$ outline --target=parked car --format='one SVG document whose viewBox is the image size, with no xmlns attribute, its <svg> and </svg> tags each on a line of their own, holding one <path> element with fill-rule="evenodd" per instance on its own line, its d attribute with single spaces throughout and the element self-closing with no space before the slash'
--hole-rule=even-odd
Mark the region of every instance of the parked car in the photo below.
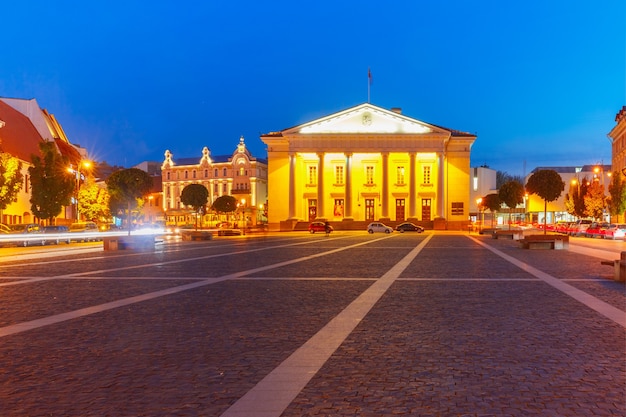
<svg viewBox="0 0 626 417">
<path fill-rule="evenodd" d="M 606 239 L 619 239 L 623 240 L 625 238 L 626 234 L 626 224 L 612 224 L 605 230 L 604 237 Z"/>
<path fill-rule="evenodd" d="M 74 235 L 70 240 L 77 241 L 96 241 L 102 239 L 96 234 L 99 232 L 99 228 L 95 222 L 78 222 L 70 225 L 69 232 Z"/>
<path fill-rule="evenodd" d="M 411 231 L 415 232 L 420 233 L 424 232 L 424 228 L 422 226 L 416 225 L 410 222 L 404 222 L 396 226 L 396 230 L 402 233 L 406 231 Z"/>
<path fill-rule="evenodd" d="M 367 232 L 371 234 L 377 232 L 389 233 L 393 232 L 393 228 L 390 227 L 380 222 L 371 222 L 367 227 Z"/>
<path fill-rule="evenodd" d="M 64 225 L 50 225 L 42 227 L 42 233 L 46 234 L 51 236 L 44 237 L 44 244 L 58 244 L 62 242 L 69 244 L 71 242 L 69 232 L 69 227 Z"/>
<path fill-rule="evenodd" d="M 325 222 L 319 221 L 315 221 L 310 223 L 308 229 L 310 233 L 320 232 L 325 233 L 326 231 L 325 226 L 326 228 Z M 333 227 L 329 225 L 328 227 L 331 233 L 334 229 Z"/>
<path fill-rule="evenodd" d="M 605 222 L 594 222 L 586 229 L 585 234 L 586 235 L 584 236 L 593 238 L 597 237 L 599 238 L 603 238 L 606 230 L 609 226 L 609 224 Z"/>
<path fill-rule="evenodd" d="M 39 224 L 31 223 L 24 224 L 18 224 L 8 225 L 10 230 L 8 234 L 23 235 L 16 238 L 13 242 L 20 246 L 39 245 L 43 245 L 44 241 L 37 235 L 41 235 L 41 228 Z M 30 236 L 23 236 L 25 235 L 32 235 Z"/>
<path fill-rule="evenodd" d="M 580 220 L 576 222 L 569 228 L 569 235 L 572 236 L 584 236 L 588 227 L 591 225 L 592 221 L 590 220 Z"/>
</svg>

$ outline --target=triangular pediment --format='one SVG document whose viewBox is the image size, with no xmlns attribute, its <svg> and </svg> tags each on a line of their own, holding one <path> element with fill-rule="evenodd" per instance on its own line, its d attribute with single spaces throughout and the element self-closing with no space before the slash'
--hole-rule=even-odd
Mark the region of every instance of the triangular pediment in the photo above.
<svg viewBox="0 0 626 417">
<path fill-rule="evenodd" d="M 285 134 L 292 134 L 297 133 L 306 135 L 311 134 L 424 134 L 445 132 L 441 129 L 410 117 L 366 103 L 301 125 L 300 125 L 283 132 Z"/>
</svg>

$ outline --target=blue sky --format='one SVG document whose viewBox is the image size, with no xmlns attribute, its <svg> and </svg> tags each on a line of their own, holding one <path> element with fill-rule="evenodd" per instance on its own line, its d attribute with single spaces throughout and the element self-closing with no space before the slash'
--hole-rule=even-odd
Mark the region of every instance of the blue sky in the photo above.
<svg viewBox="0 0 626 417">
<path fill-rule="evenodd" d="M 129 166 L 148 160 L 162 161 L 167 148 L 177 157 L 201 157 L 201 149 L 208 145 L 213 155 L 233 153 L 241 135 L 255 156 L 267 156 L 259 134 L 285 129 L 367 101 L 367 68 L 372 72 L 371 103 L 386 108 L 401 107 L 405 115 L 429 123 L 474 133 L 478 136 L 472 150 L 472 163 L 521 175 L 538 166 L 553 166 L 610 163 L 611 149 L 607 134 L 615 125 L 614 116 L 626 102 L 626 3 L 622 0 L 581 1 L 535 0 L 513 2 L 489 1 L 281 1 L 121 1 L 93 2 L 37 1 L 5 3 L 2 10 L 0 61 L 0 97 L 34 98 L 60 121 L 71 141 L 85 147 L 96 160 Z"/>
</svg>

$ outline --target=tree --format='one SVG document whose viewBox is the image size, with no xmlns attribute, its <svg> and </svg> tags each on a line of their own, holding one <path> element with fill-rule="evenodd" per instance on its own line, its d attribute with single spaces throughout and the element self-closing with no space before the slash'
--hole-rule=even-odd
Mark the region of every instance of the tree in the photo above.
<svg viewBox="0 0 626 417">
<path fill-rule="evenodd" d="M 68 174 L 68 169 L 70 165 L 69 159 L 57 152 L 56 146 L 54 142 L 41 142 L 39 147 L 42 155 L 32 155 L 32 166 L 28 168 L 32 190 L 31 193 L 31 210 L 35 216 L 41 219 L 49 219 L 50 221 L 61 213 L 63 206 L 68 206 L 71 202 L 71 198 L 75 191 L 76 187 L 75 176 Z"/>
<path fill-rule="evenodd" d="M 509 227 L 510 229 L 512 211 L 516 206 L 524 201 L 524 189 L 523 185 L 519 182 L 515 180 L 510 180 L 503 184 L 500 188 L 498 194 L 499 199 L 506 204 L 509 209 Z"/>
<path fill-rule="evenodd" d="M 593 181 L 589 186 L 587 192 L 584 197 L 585 210 L 587 215 L 597 220 L 602 218 L 604 212 L 606 200 L 604 193 L 604 187 L 597 181 Z"/>
<path fill-rule="evenodd" d="M 107 189 L 98 185 L 93 177 L 87 177 L 86 182 L 80 190 L 78 194 L 79 210 L 80 214 L 86 219 L 92 221 L 103 221 L 111 217 L 111 213 L 109 205 L 109 195 Z"/>
<path fill-rule="evenodd" d="M 507 182 L 512 181 L 516 181 L 520 183 L 521 184 L 523 184 L 524 180 L 522 176 L 516 175 L 512 175 L 505 171 L 496 171 L 496 187 L 497 189 L 501 188 L 501 186 Z"/>
<path fill-rule="evenodd" d="M 17 201 L 17 197 L 23 183 L 22 164 L 19 159 L 7 153 L 0 152 L 0 219 L 2 216 L 2 211 L 10 204 Z"/>
<path fill-rule="evenodd" d="M 189 184 L 183 188 L 180 198 L 181 202 L 186 205 L 193 207 L 196 213 L 196 222 L 195 227 L 197 231 L 198 225 L 198 215 L 208 202 L 208 198 L 209 194 L 205 186 L 198 184 Z"/>
<path fill-rule="evenodd" d="M 219 213 L 229 213 L 233 212 L 237 210 L 237 200 L 235 197 L 228 195 L 224 195 L 217 198 L 212 205 L 212 209 Z"/>
<path fill-rule="evenodd" d="M 617 221 L 619 223 L 619 216 L 624 214 L 626 211 L 626 183 L 618 171 L 612 173 L 612 178 L 608 188 L 609 193 L 610 197 L 609 210 L 610 214 L 613 215 L 618 216 Z"/>
<path fill-rule="evenodd" d="M 547 215 L 547 202 L 557 200 L 564 190 L 565 184 L 558 173 L 556 171 L 548 169 L 538 170 L 530 176 L 526 185 L 526 189 L 529 194 L 536 194 L 544 200 L 544 235 L 547 231 L 546 225 Z"/>
<path fill-rule="evenodd" d="M 482 198 L 481 206 L 485 208 L 489 209 L 492 214 L 492 228 L 493 226 L 493 220 L 495 216 L 493 214 L 500 210 L 502 202 L 501 202 L 500 198 L 497 193 L 489 194 Z"/>
<path fill-rule="evenodd" d="M 134 202 L 136 208 L 139 204 L 138 200 L 150 193 L 153 184 L 152 177 L 145 171 L 135 168 L 130 168 L 114 172 L 106 181 L 108 192 L 110 196 L 110 203 L 111 211 L 115 212 L 115 205 L 125 203 L 127 208 L 127 214 L 128 232 L 130 236 L 132 223 L 131 220 L 131 209 Z"/>
</svg>

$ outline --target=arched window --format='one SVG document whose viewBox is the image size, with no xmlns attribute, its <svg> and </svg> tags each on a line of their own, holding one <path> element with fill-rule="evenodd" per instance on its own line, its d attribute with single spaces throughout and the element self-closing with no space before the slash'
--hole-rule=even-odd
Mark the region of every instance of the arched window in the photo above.
<svg viewBox="0 0 626 417">
<path fill-rule="evenodd" d="M 184 172 L 184 179 L 188 179 L 188 172 L 186 169 Z"/>
<path fill-rule="evenodd" d="M 168 172 L 167 172 L 166 176 L 168 181 L 169 179 L 170 181 L 170 174 L 172 173 Z"/>
<path fill-rule="evenodd" d="M 224 168 L 223 171 L 223 176 L 225 176 L 226 178 L 227 174 L 227 168 Z"/>
<path fill-rule="evenodd" d="M 214 177 L 218 177 L 218 170 L 217 167 L 214 171 Z"/>
</svg>

